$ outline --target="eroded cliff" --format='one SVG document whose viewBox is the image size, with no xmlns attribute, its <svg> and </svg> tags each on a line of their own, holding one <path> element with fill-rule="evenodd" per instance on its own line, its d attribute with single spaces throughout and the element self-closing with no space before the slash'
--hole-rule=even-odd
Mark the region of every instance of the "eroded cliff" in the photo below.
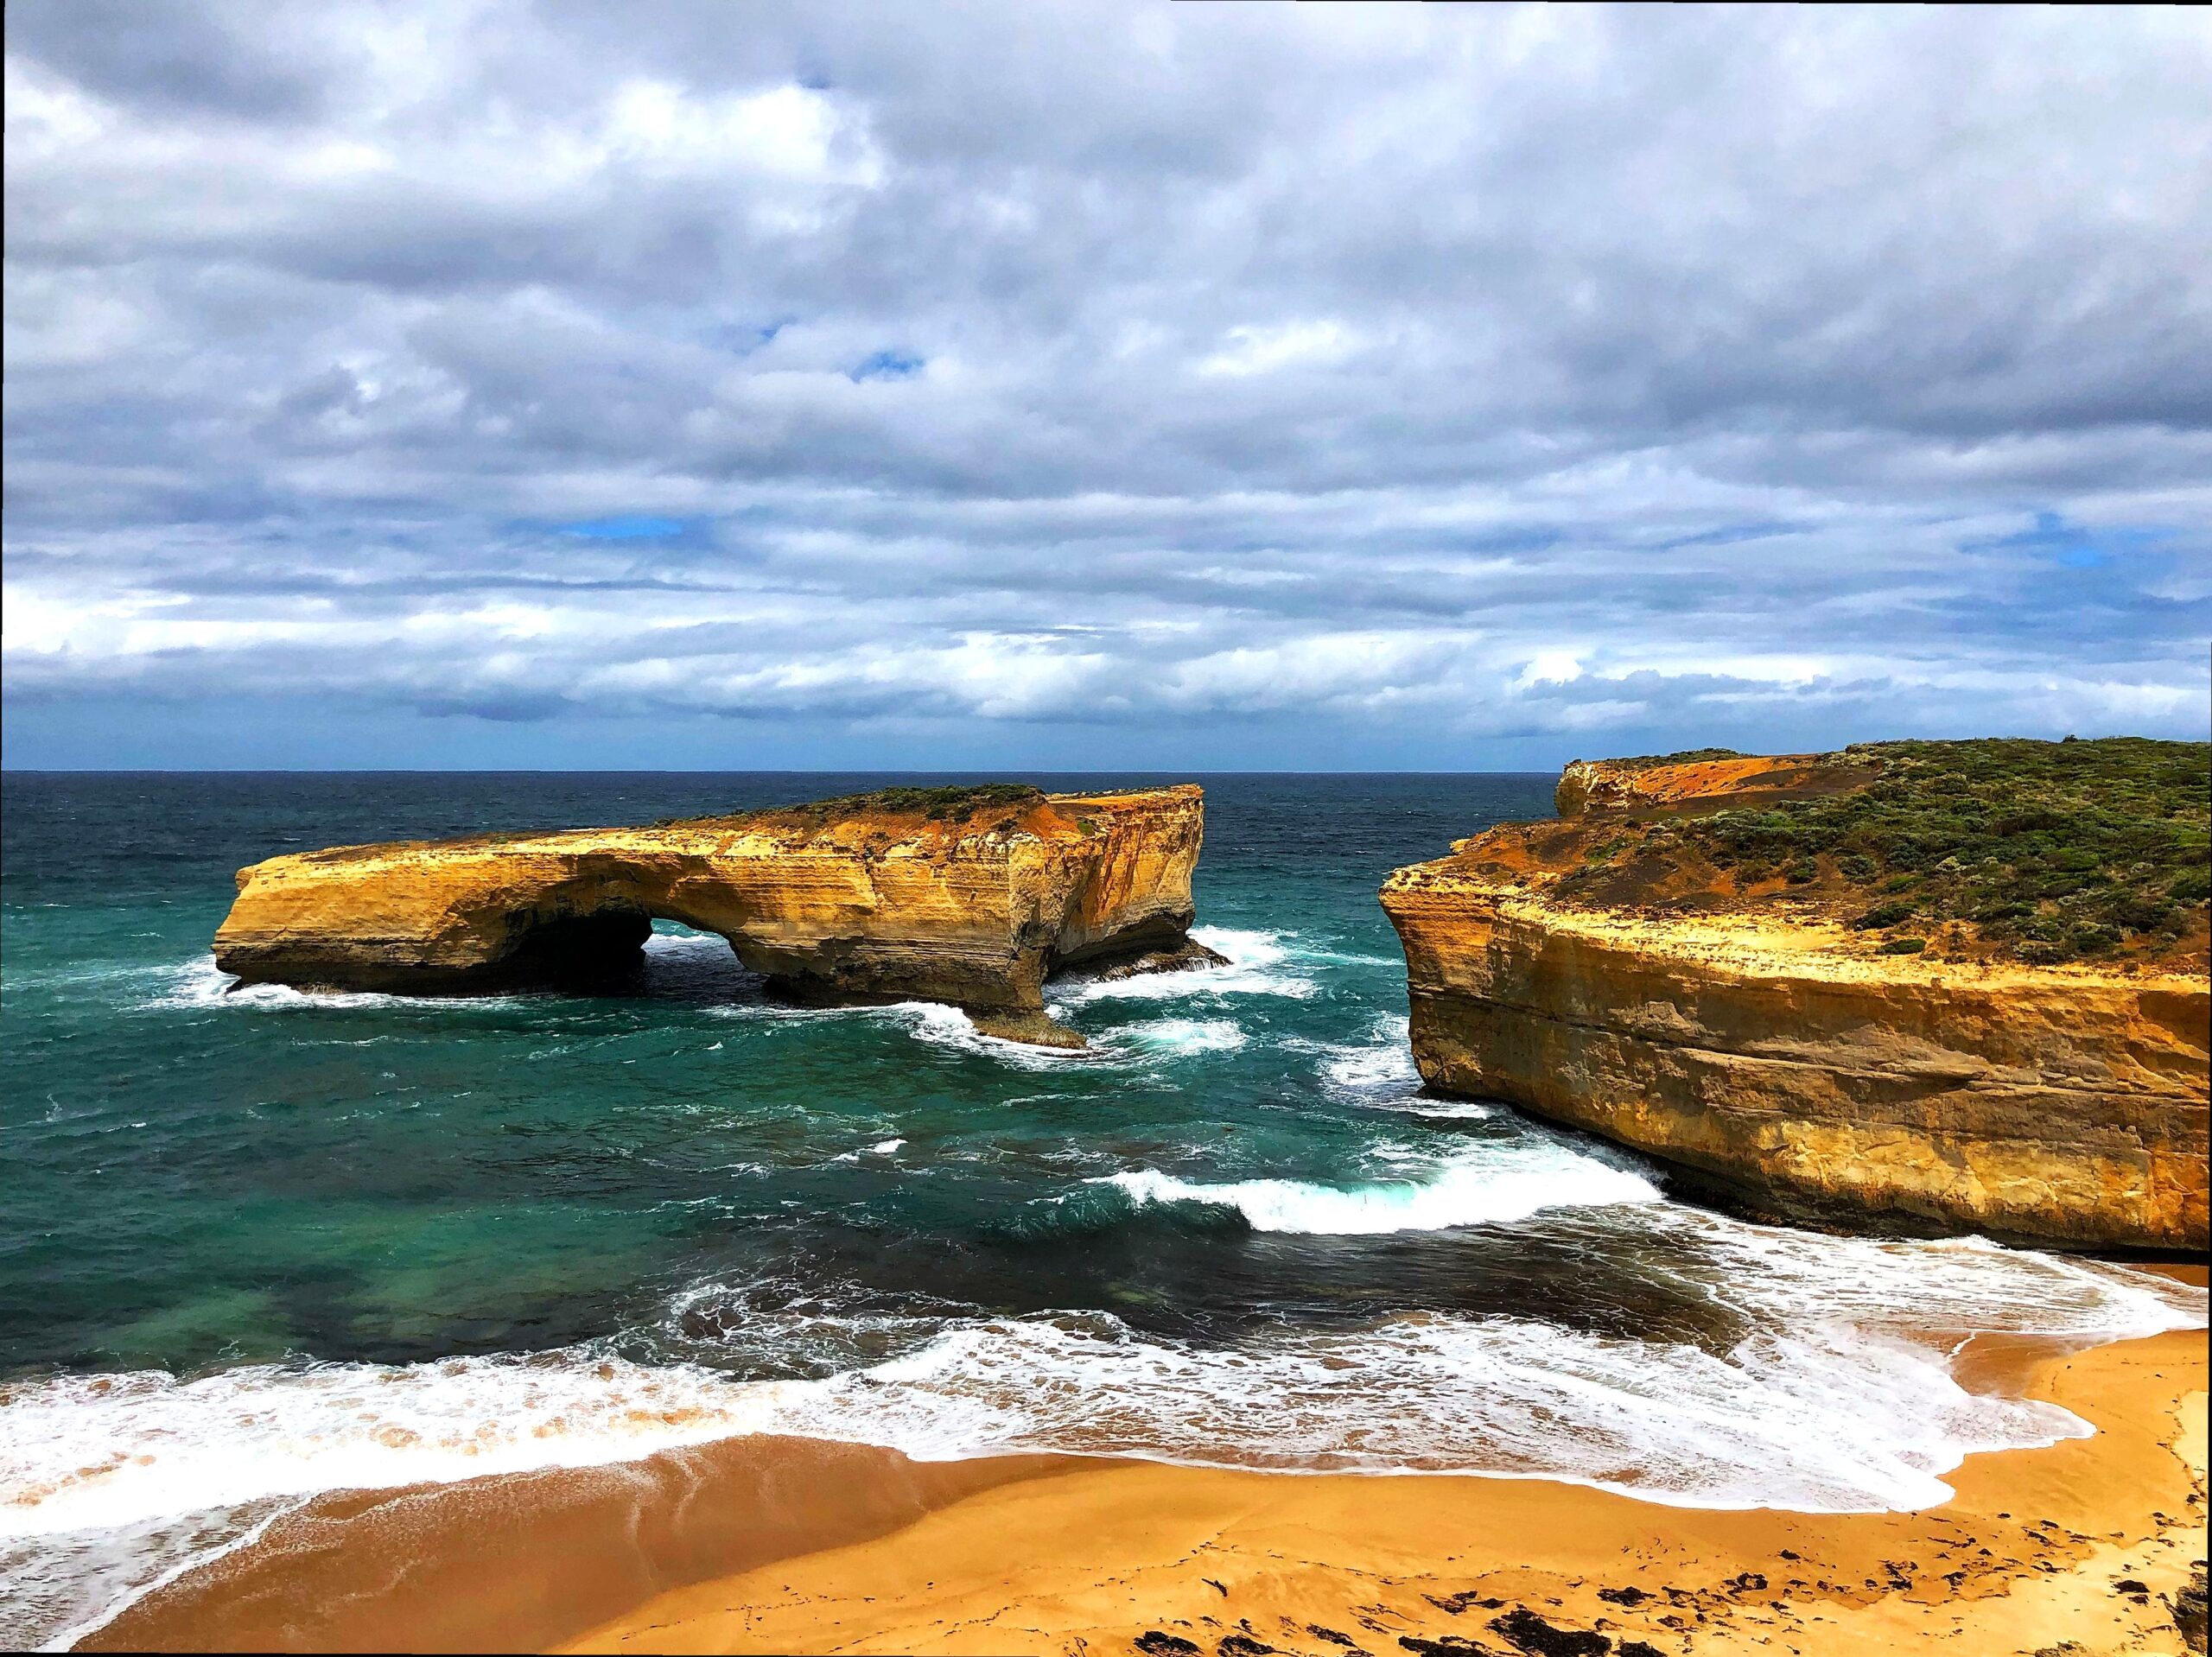
<svg viewBox="0 0 2212 1657">
<path fill-rule="evenodd" d="M 1389 879 L 1382 899 L 1407 951 L 1414 1055 L 1425 1080 L 1443 1091 L 1502 1099 L 1692 1169 L 1776 1215 L 1990 1235 L 2073 1246 L 2201 1249 L 2207 1241 L 2208 1005 L 2201 818 L 2204 745 L 2089 745 L 2053 758 L 2057 745 L 1912 744 L 1766 759 L 1714 754 L 1571 766 L 1560 783 L 1560 822 L 1501 826 Z M 2111 819 L 2101 827 L 2052 803 L 2076 784 Z M 2151 781 L 2135 790 L 2099 776 L 2101 764 Z"/>
<path fill-rule="evenodd" d="M 1191 883 L 1203 835 L 1203 798 L 1196 785 L 1077 797 L 1001 785 L 971 790 L 900 790 L 738 816 L 609 828 L 341 848 L 272 859 L 239 872 L 238 897 L 214 938 L 218 966 L 245 981 L 276 981 L 302 987 L 460 993 L 616 969 L 635 959 L 657 917 L 721 935 L 777 994 L 818 1001 L 943 1000 L 963 1006 L 995 1032 L 1067 1045 L 1071 1034 L 1042 1018 L 1041 987 L 1050 974 L 1074 965 L 1204 953 L 1185 938 L 1193 914 Z"/>
</svg>

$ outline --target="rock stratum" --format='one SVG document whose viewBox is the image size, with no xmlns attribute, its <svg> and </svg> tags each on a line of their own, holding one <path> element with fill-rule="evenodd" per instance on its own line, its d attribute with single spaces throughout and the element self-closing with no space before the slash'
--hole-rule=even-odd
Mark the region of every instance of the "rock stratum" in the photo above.
<svg viewBox="0 0 2212 1657">
<path fill-rule="evenodd" d="M 2204 745 L 2147 744 L 2052 754 L 2061 745 L 1894 744 L 1812 756 L 1698 755 L 1569 765 L 1559 785 L 1559 822 L 1502 825 L 1388 878 L 1381 898 L 1407 954 L 1413 1050 L 1423 1079 L 1440 1091 L 1502 1100 L 1662 1159 L 1757 1213 L 1883 1229 L 1964 1232 L 2070 1248 L 2201 1250 L 2207 1245 L 2208 1006 L 2202 834 Z M 2135 861 L 2085 867 L 2084 847 Z M 2074 785 L 2096 805 L 2060 810 Z"/>
<path fill-rule="evenodd" d="M 1190 941 L 1192 879 L 1203 835 L 1203 792 L 1195 785 L 1094 795 L 1052 795 L 1006 784 L 963 790 L 904 789 L 753 813 L 618 828 L 346 847 L 270 859 L 238 872 L 237 898 L 213 940 L 218 967 L 245 983 L 276 982 L 308 989 L 456 994 L 609 975 L 635 965 L 656 917 L 721 936 L 774 995 L 814 1003 L 951 1002 L 988 1032 L 1053 1045 L 1081 1045 L 1081 1038 L 1043 1013 L 1042 984 L 1067 968 L 1185 965 L 1217 958 Z"/>
</svg>

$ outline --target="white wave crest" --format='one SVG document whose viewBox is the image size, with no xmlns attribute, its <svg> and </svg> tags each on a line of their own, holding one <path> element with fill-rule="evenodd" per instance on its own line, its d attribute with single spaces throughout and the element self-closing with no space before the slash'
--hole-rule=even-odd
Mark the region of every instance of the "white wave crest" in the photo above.
<svg viewBox="0 0 2212 1657">
<path fill-rule="evenodd" d="M 1475 1121 L 1493 1117 L 1496 1114 L 1496 1108 L 1473 1101 L 1429 1099 L 1414 1095 L 1370 1101 L 1371 1108 L 1413 1116 L 1446 1121 Z"/>
<path fill-rule="evenodd" d="M 0 1388 L 0 1408 L 10 1427 L 0 1456 L 0 1539 L 119 1526 L 282 1495 L 464 1478 L 548 1466 L 600 1464 L 760 1430 L 772 1417 L 778 1383 L 737 1387 L 714 1372 L 566 1352 L 522 1357 L 459 1359 L 415 1365 L 248 1366 L 187 1381 L 161 1372 L 60 1376 Z"/>
<path fill-rule="evenodd" d="M 66 1644 L 182 1570 L 238 1546 L 289 1503 L 326 1489 L 374 1488 L 634 1459 L 663 1449 L 764 1432 L 883 1444 L 926 1460 L 1041 1450 L 1225 1466 L 1554 1477 L 1681 1506 L 1859 1512 L 1924 1507 L 1948 1498 L 1942 1476 L 1967 1454 L 2086 1436 L 2088 1425 L 2054 1405 L 1965 1393 L 1940 1349 L 1906 1336 L 1908 1330 L 1986 1328 L 2100 1342 L 2205 1324 L 2205 1292 L 2141 1273 L 1971 1243 L 1934 1246 L 1771 1233 L 1669 1208 L 1647 1211 L 1704 1230 L 1716 1295 L 1759 1316 L 1758 1331 L 1724 1354 L 1681 1343 L 1609 1338 L 1529 1320 L 1413 1315 L 1363 1330 L 1285 1334 L 1222 1349 L 1140 1336 L 1104 1312 L 956 1323 L 905 1359 L 822 1381 L 744 1382 L 694 1365 L 641 1366 L 587 1349 L 406 1366 L 250 1367 L 186 1382 L 160 1373 L 59 1376 L 0 1387 L 0 1564 L 13 1588 L 0 1628 L 16 1644 Z"/>
<path fill-rule="evenodd" d="M 304 1009 L 323 1010 L 410 1006 L 441 1008 L 505 1006 L 518 1005 L 523 998 L 513 995 L 474 995 L 464 998 L 436 998 L 373 992 L 308 992 L 275 983 L 243 984 L 218 967 L 212 951 L 167 973 L 169 987 L 138 1005 L 138 1011 L 166 1011 L 225 1008 L 240 1010 Z"/>
<path fill-rule="evenodd" d="M 709 961 L 724 961 L 734 958 L 731 945 L 721 934 L 692 930 L 668 931 L 655 930 L 641 947 L 648 955 L 678 960 L 691 956 Z"/>
<path fill-rule="evenodd" d="M 307 1497 L 276 1498 L 108 1528 L 11 1539 L 0 1534 L 0 1580 L 8 1589 L 0 1598 L 0 1647 L 11 1650 L 68 1651 L 143 1597 L 259 1540 L 276 1521 L 304 1506 Z"/>
<path fill-rule="evenodd" d="M 1246 1045 L 1250 1038 L 1233 1020 L 1164 1019 L 1131 1025 L 1115 1032 L 1109 1041 L 1112 1046 L 1129 1045 L 1144 1051 L 1168 1055 L 1235 1051 Z"/>
<path fill-rule="evenodd" d="M 1321 1075 L 1338 1089 L 1352 1094 L 1364 1094 L 1384 1089 L 1402 1089 L 1420 1080 L 1411 1051 L 1408 1017 L 1399 1014 L 1378 1016 L 1370 1025 L 1368 1039 L 1358 1043 L 1333 1043 L 1293 1038 L 1282 1044 L 1289 1049 L 1314 1053 L 1321 1058 Z"/>
<path fill-rule="evenodd" d="M 1096 1063 L 1109 1060 L 1112 1056 L 1092 1050 L 1069 1050 L 1043 1047 L 983 1033 L 960 1008 L 943 1004 L 916 1001 L 857 1011 L 887 1018 L 899 1024 L 916 1039 L 938 1046 L 988 1057 L 1016 1069 L 1033 1070 L 1057 1069 L 1071 1063 Z"/>
<path fill-rule="evenodd" d="M 1303 1000 L 1316 994 L 1319 985 L 1288 965 L 1294 955 L 1279 933 L 1197 926 L 1188 936 L 1227 958 L 1227 965 L 1193 968 L 1171 972 L 1138 975 L 1117 980 L 1084 980 L 1052 987 L 1048 996 L 1058 1003 L 1079 1004 L 1104 1000 L 1167 1000 L 1195 995 L 1266 994 Z"/>
<path fill-rule="evenodd" d="M 1803 1320 L 1838 1320 L 1865 1327 L 1953 1331 L 1961 1336 L 1981 1330 L 2113 1341 L 2205 1324 L 2207 1293 L 2169 1278 L 2110 1263 L 2010 1248 L 1975 1236 L 1910 1241 L 1821 1235 L 1787 1227 L 1756 1225 L 1705 1209 L 1670 1203 L 1646 1216 L 1648 1231 L 1679 1245 L 1671 1254 L 1677 1279 L 1763 1324 L 1782 1328 Z"/>
<path fill-rule="evenodd" d="M 1153 1170 L 1123 1171 L 1086 1182 L 1115 1185 L 1137 1203 L 1187 1201 L 1236 1208 L 1256 1230 L 1326 1235 L 1370 1235 L 1518 1222 L 1548 1209 L 1661 1202 L 1662 1193 L 1645 1177 L 1541 1138 L 1503 1144 L 1473 1143 L 1440 1160 L 1427 1160 L 1409 1178 L 1341 1188 L 1277 1178 L 1211 1183 L 1194 1182 Z"/>
<path fill-rule="evenodd" d="M 1728 1353 L 1601 1337 L 1516 1319 L 1409 1318 L 1370 1330 L 1216 1353 L 1135 1336 L 1108 1317 L 962 1325 L 917 1355 L 872 1370 L 865 1389 L 833 1382 L 786 1419 L 791 1429 L 863 1438 L 928 1460 L 1030 1449 L 1226 1466 L 1384 1472 L 1466 1472 L 1566 1479 L 1672 1505 L 1850 1512 L 1923 1508 L 1951 1496 L 1941 1476 L 1974 1451 L 2044 1444 L 2090 1434 L 2090 1425 L 2056 1404 L 1970 1394 L 1957 1385 L 1942 1353 L 1910 1342 L 1822 1327 L 1749 1340 Z"/>
</svg>

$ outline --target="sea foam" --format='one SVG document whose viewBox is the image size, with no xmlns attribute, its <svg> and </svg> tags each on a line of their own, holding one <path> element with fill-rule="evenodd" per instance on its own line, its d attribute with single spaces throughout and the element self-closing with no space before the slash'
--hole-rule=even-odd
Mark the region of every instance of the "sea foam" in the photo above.
<svg viewBox="0 0 2212 1657">
<path fill-rule="evenodd" d="M 1273 1177 L 1207 1183 L 1147 1169 L 1119 1171 L 1089 1181 L 1118 1187 L 1135 1203 L 1191 1202 L 1234 1208 L 1256 1230 L 1326 1235 L 1368 1235 L 1520 1222 L 1548 1209 L 1661 1202 L 1663 1195 L 1648 1178 L 1552 1141 L 1531 1139 L 1503 1144 L 1474 1141 L 1442 1159 L 1405 1159 L 1411 1165 L 1407 1177 L 1339 1186 Z"/>
<path fill-rule="evenodd" d="M 745 1433 L 783 1432 L 886 1445 L 925 1460 L 1038 1451 L 1287 1470 L 1470 1473 L 1566 1479 L 1672 1505 L 1852 1512 L 1922 1508 L 1948 1498 L 1943 1476 L 1967 1454 L 2087 1436 L 2089 1425 L 2055 1404 L 1967 1393 L 1927 1330 L 2004 1330 L 2093 1343 L 2205 1324 L 2204 1293 L 2144 1273 L 1975 1244 L 1930 1245 L 1802 1236 L 1659 1204 L 1638 1208 L 1638 1227 L 1702 1249 L 1712 1293 L 1752 1319 L 1752 1332 L 1723 1352 L 1684 1343 L 1608 1337 L 1531 1319 L 1413 1314 L 1360 1328 L 1281 1333 L 1221 1348 L 1141 1333 L 1103 1311 L 919 1322 L 906 1356 L 817 1381 L 744 1381 L 697 1363 L 639 1364 L 593 1347 L 410 1365 L 251 1366 L 188 1381 L 156 1372 L 49 1377 L 0 1388 L 0 1565 L 21 1587 L 0 1628 L 16 1643 L 67 1642 L 178 1571 L 241 1544 L 289 1503 L 331 1489 L 395 1487 L 554 1466 L 593 1466 Z M 1322 1217 L 1369 1224 L 1357 1205 Z"/>
<path fill-rule="evenodd" d="M 1238 1466 L 1507 1474 L 1573 1478 L 1666 1502 L 1840 1511 L 1916 1508 L 1946 1499 L 1940 1476 L 1968 1452 L 2086 1435 L 2088 1426 L 2056 1405 L 1967 1394 L 1955 1381 L 1945 1349 L 1908 1334 L 1914 1323 L 1980 1325 L 2092 1342 L 2203 1325 L 2203 1294 L 2138 1273 L 1992 1251 L 1967 1283 L 1910 1284 L 1920 1250 L 1885 1245 L 1827 1249 L 1824 1270 L 1866 1277 L 1892 1315 L 1878 1320 L 1764 1320 L 1731 1349 L 1603 1336 L 1521 1317 L 1403 1315 L 1363 1328 L 1282 1333 L 1221 1348 L 1139 1333 L 1103 1311 L 951 1320 L 904 1358 L 821 1380 L 747 1381 L 696 1363 L 642 1364 L 588 1348 L 410 1365 L 249 1366 L 188 1381 L 155 1372 L 22 1381 L 0 1394 L 11 1431 L 0 1458 L 0 1540 L 91 1532 L 334 1489 L 387 1487 L 548 1467 L 600 1464 L 749 1432 L 798 1432 L 888 1445 L 926 1459 L 1042 1449 Z M 1802 1307 L 1808 1291 L 1770 1276 L 1737 1286 L 1740 1303 L 1765 1312 Z"/>
<path fill-rule="evenodd" d="M 465 998 L 428 997 L 365 991 L 305 991 L 276 983 L 245 984 L 219 968 L 212 951 L 164 972 L 169 984 L 164 991 L 138 1004 L 137 1011 L 171 1011 L 220 1008 L 236 1010 L 329 1010 L 417 1006 L 450 1013 L 457 1009 L 518 1006 L 524 998 L 512 994 L 474 995 Z"/>
<path fill-rule="evenodd" d="M 1319 986 L 1300 969 L 1284 935 L 1272 931 L 1195 927 L 1188 936 L 1227 958 L 1227 964 L 1135 975 L 1113 980 L 1089 979 L 1052 987 L 1047 996 L 1055 1002 L 1078 1004 L 1105 1000 L 1164 1000 L 1193 996 L 1270 995 L 1304 1000 L 1315 994 Z"/>
</svg>

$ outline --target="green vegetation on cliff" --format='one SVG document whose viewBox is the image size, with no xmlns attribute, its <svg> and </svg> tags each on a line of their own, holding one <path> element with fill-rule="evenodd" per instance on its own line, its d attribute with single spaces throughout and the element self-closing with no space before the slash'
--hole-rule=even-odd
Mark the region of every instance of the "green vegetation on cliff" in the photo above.
<svg viewBox="0 0 2212 1657">
<path fill-rule="evenodd" d="M 932 821 L 963 820 L 986 809 L 1027 806 L 1044 800 L 1043 791 L 1029 784 L 994 783 L 933 787 L 895 786 L 869 792 L 804 803 L 783 809 L 822 816 L 855 815 L 875 811 L 922 815 Z"/>
<path fill-rule="evenodd" d="M 1866 905 L 1853 920 L 1864 930 L 1923 929 L 1936 922 L 1971 922 L 1981 938 L 2026 961 L 2050 962 L 2109 955 L 2131 943 L 2157 948 L 2190 931 L 2212 895 L 2212 745 L 2118 738 L 2057 742 L 2012 740 L 1859 744 L 1832 758 L 1842 762 L 1880 761 L 1878 776 L 1852 791 L 1678 819 L 1652 835 L 1691 845 L 1747 883 L 1779 875 L 1790 885 L 1836 884 L 1863 892 Z"/>
<path fill-rule="evenodd" d="M 985 810 L 996 811 L 1009 827 L 1008 815 L 1046 799 L 1043 790 L 1027 784 L 989 783 L 931 787 L 899 786 L 741 814 L 719 814 L 658 820 L 655 827 L 722 824 L 739 826 L 748 822 L 775 821 L 817 827 L 834 820 L 876 814 L 919 816 L 931 822 L 966 822 Z"/>
<path fill-rule="evenodd" d="M 1724 747 L 1709 746 L 1658 754 L 1610 759 L 1601 763 L 1615 768 L 1643 768 L 1702 761 L 1734 759 L 1745 757 L 1738 750 Z"/>
</svg>

